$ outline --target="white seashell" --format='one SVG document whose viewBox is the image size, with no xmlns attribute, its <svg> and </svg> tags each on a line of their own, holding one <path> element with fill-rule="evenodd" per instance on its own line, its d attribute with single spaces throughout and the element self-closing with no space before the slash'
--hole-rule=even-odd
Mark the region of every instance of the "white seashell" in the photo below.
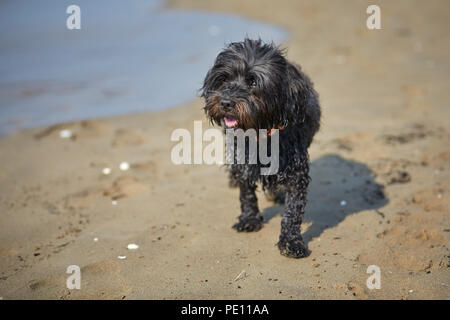
<svg viewBox="0 0 450 320">
<path fill-rule="evenodd" d="M 130 166 L 128 162 L 121 162 L 119 166 L 120 170 L 125 171 L 130 169 Z"/>
<path fill-rule="evenodd" d="M 135 250 L 139 248 L 140 247 L 136 244 L 130 244 L 126 247 L 130 250 Z"/>
<path fill-rule="evenodd" d="M 66 129 L 62 130 L 59 133 L 60 137 L 63 138 L 68 138 L 72 137 L 72 132 L 70 130 Z"/>
</svg>

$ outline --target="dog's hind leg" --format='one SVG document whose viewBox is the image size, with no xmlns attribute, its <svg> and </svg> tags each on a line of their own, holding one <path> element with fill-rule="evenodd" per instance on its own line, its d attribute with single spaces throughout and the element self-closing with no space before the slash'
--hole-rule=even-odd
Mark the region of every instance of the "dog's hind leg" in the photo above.
<svg viewBox="0 0 450 320">
<path fill-rule="evenodd" d="M 285 210 L 282 216 L 281 227 L 281 232 L 278 244 L 281 254 L 289 257 L 298 258 L 305 257 L 309 253 L 301 236 L 300 228 L 304 214 L 306 202 L 307 189 L 309 182 L 309 178 L 308 174 L 309 166 L 307 162 L 303 161 L 303 170 L 299 170 L 297 178 L 295 181 L 291 181 L 291 185 L 287 186 Z"/>
<path fill-rule="evenodd" d="M 240 190 L 240 197 L 241 209 L 242 213 L 238 218 L 239 222 L 234 225 L 233 228 L 240 232 L 249 232 L 261 230 L 263 218 L 259 211 L 256 194 L 255 192 L 256 188 L 256 184 L 246 183 L 239 184 Z"/>
</svg>

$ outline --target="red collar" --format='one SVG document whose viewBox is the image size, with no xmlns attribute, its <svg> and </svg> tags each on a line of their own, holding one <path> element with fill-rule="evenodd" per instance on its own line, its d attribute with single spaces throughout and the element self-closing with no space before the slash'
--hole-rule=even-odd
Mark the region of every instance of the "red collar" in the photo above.
<svg viewBox="0 0 450 320">
<path fill-rule="evenodd" d="M 279 129 L 277 130 L 281 130 L 280 131 L 284 129 L 284 126 L 280 124 L 278 124 L 276 129 L 274 128 L 267 129 L 267 135 L 270 136 L 274 133 L 274 130 Z"/>
<path fill-rule="evenodd" d="M 278 123 L 277 128 L 268 128 L 267 131 L 267 135 L 265 134 L 262 135 L 263 138 L 267 138 L 268 136 L 272 136 L 272 133 L 273 135 L 276 129 L 277 129 L 281 131 L 282 129 L 283 131 L 285 127 L 283 125 L 279 124 Z M 256 138 L 255 136 L 256 140 L 258 140 L 257 136 Z"/>
</svg>

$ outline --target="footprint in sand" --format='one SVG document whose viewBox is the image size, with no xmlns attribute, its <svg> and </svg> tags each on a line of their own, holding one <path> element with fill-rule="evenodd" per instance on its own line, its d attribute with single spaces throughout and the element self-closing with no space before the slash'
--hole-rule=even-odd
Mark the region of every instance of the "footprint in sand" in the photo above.
<svg viewBox="0 0 450 320">
<path fill-rule="evenodd" d="M 443 187 L 437 186 L 438 187 L 423 189 L 418 191 L 414 193 L 412 198 L 413 202 L 427 212 L 432 211 L 446 212 L 450 206 L 450 198 L 448 195 L 449 190 Z"/>
<path fill-rule="evenodd" d="M 148 190 L 149 186 L 141 182 L 137 178 L 130 176 L 124 176 L 116 179 L 110 187 L 103 189 L 103 195 L 109 197 L 113 200 L 118 200 L 116 199 L 127 197 L 136 194 L 144 192 Z"/>
<path fill-rule="evenodd" d="M 28 287 L 33 293 L 36 292 L 43 292 L 48 291 L 46 292 L 52 291 L 55 289 L 62 288 L 58 291 L 62 292 L 63 289 L 62 289 L 65 284 L 63 279 L 59 277 L 60 278 L 51 278 L 39 280 L 32 280 L 28 282 Z"/>
<path fill-rule="evenodd" d="M 149 162 L 144 162 L 132 164 L 131 168 L 139 170 L 153 175 L 157 173 L 157 169 L 156 164 L 152 161 L 147 161 Z"/>
<path fill-rule="evenodd" d="M 443 165 L 448 165 L 450 162 L 450 150 L 448 150 L 440 153 L 436 155 L 435 152 L 424 152 L 424 154 L 421 159 L 421 162 L 426 165 L 430 165 L 434 167 L 439 167 Z"/>
<path fill-rule="evenodd" d="M 81 268 L 81 290 L 71 290 L 67 289 L 66 284 L 67 278 L 70 274 L 66 274 L 64 269 L 60 274 L 43 279 L 32 280 L 28 283 L 25 296 L 29 298 L 70 299 L 121 299 L 129 293 L 131 287 L 126 284 L 121 275 L 121 268 L 119 262 L 106 260 L 87 265 Z"/>
<path fill-rule="evenodd" d="M 121 262 L 106 260 L 87 265 L 81 268 L 83 292 L 80 292 L 83 298 L 98 299 L 120 299 L 124 296 L 126 296 L 131 289 L 131 287 L 127 285 L 121 275 L 122 268 L 120 267 Z"/>
<path fill-rule="evenodd" d="M 136 130 L 132 129 L 118 129 L 120 130 L 116 130 L 114 138 L 112 142 L 112 146 L 116 147 L 133 146 L 140 145 L 144 143 L 145 141 L 144 134 Z"/>
<path fill-rule="evenodd" d="M 401 225 L 397 225 L 384 231 L 377 236 L 379 239 L 383 240 L 383 244 L 363 253 L 358 257 L 358 261 L 362 264 L 368 265 L 373 264 L 375 259 L 378 265 L 385 267 L 398 268 L 410 271 L 423 271 L 437 265 L 432 261 L 435 259 L 436 252 L 434 252 L 429 248 L 438 248 L 445 244 L 445 240 L 441 232 L 434 230 L 429 230 L 418 227 L 418 228 Z"/>
<path fill-rule="evenodd" d="M 337 138 L 332 141 L 332 143 L 336 145 L 338 149 L 342 149 L 348 151 L 352 151 L 355 147 L 355 145 L 362 141 L 367 143 L 367 140 L 372 139 L 372 135 L 370 133 L 364 132 L 357 132 L 352 134 L 351 134 Z"/>
<path fill-rule="evenodd" d="M 373 135 L 367 132 L 355 132 L 355 133 L 340 137 L 331 141 L 332 144 L 339 150 L 352 153 L 352 157 L 359 161 L 364 161 L 371 160 L 375 158 L 382 158 L 386 156 L 385 148 L 379 143 L 374 139 Z"/>
<path fill-rule="evenodd" d="M 374 242 L 375 246 L 362 252 L 358 257 L 358 262 L 364 265 L 376 264 L 384 270 L 389 269 L 393 271 L 397 269 L 416 272 L 433 270 L 442 268 L 445 264 L 444 259 L 446 255 L 443 249 L 447 243 L 445 233 L 441 230 L 437 230 L 430 221 L 430 217 L 424 216 L 423 212 L 415 213 L 400 213 L 395 217 L 393 226 L 385 230 L 377 235 L 378 241 Z M 434 215 L 434 219 L 441 220 L 443 213 L 441 217 Z"/>
<path fill-rule="evenodd" d="M 434 132 L 428 129 L 424 126 L 420 124 L 416 124 L 400 130 L 405 133 L 397 134 L 391 134 L 383 135 L 382 137 L 385 143 L 392 145 L 404 144 L 413 142 L 427 138 L 429 136 L 433 136 Z"/>
<path fill-rule="evenodd" d="M 418 165 L 410 161 L 402 159 L 396 160 L 384 158 L 377 160 L 373 166 L 373 170 L 375 171 L 382 181 L 384 185 L 399 184 L 405 183 L 409 183 L 412 179 L 410 173 L 408 172 L 408 168 L 413 165 Z"/>
<path fill-rule="evenodd" d="M 107 197 L 114 200 L 127 197 L 147 191 L 150 187 L 135 177 L 131 176 L 123 176 L 117 178 L 110 184 L 85 190 L 68 196 L 64 199 L 63 207 L 67 210 L 82 209 L 88 209 L 94 207 L 102 197 Z"/>
<path fill-rule="evenodd" d="M 50 126 L 38 132 L 33 136 L 38 140 L 49 137 L 60 138 L 59 133 L 63 130 L 70 130 L 70 140 L 86 139 L 95 138 L 106 135 L 109 131 L 109 127 L 99 121 L 93 120 L 87 120 L 85 121 L 77 122 L 73 122 L 58 124 Z"/>
<path fill-rule="evenodd" d="M 64 200 L 63 208 L 67 210 L 84 209 L 88 209 L 93 207 L 98 200 L 103 194 L 103 190 L 100 188 L 91 188 L 93 189 L 84 190 L 74 194 L 67 196 Z"/>
</svg>

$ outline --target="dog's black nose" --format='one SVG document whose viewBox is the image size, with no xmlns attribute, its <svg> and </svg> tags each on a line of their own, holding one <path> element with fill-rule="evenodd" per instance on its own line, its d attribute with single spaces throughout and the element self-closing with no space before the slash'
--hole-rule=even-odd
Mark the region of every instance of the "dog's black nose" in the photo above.
<svg viewBox="0 0 450 320">
<path fill-rule="evenodd" d="M 227 99 L 221 99 L 220 103 L 223 108 L 226 109 L 231 109 L 235 105 L 234 101 Z"/>
</svg>

